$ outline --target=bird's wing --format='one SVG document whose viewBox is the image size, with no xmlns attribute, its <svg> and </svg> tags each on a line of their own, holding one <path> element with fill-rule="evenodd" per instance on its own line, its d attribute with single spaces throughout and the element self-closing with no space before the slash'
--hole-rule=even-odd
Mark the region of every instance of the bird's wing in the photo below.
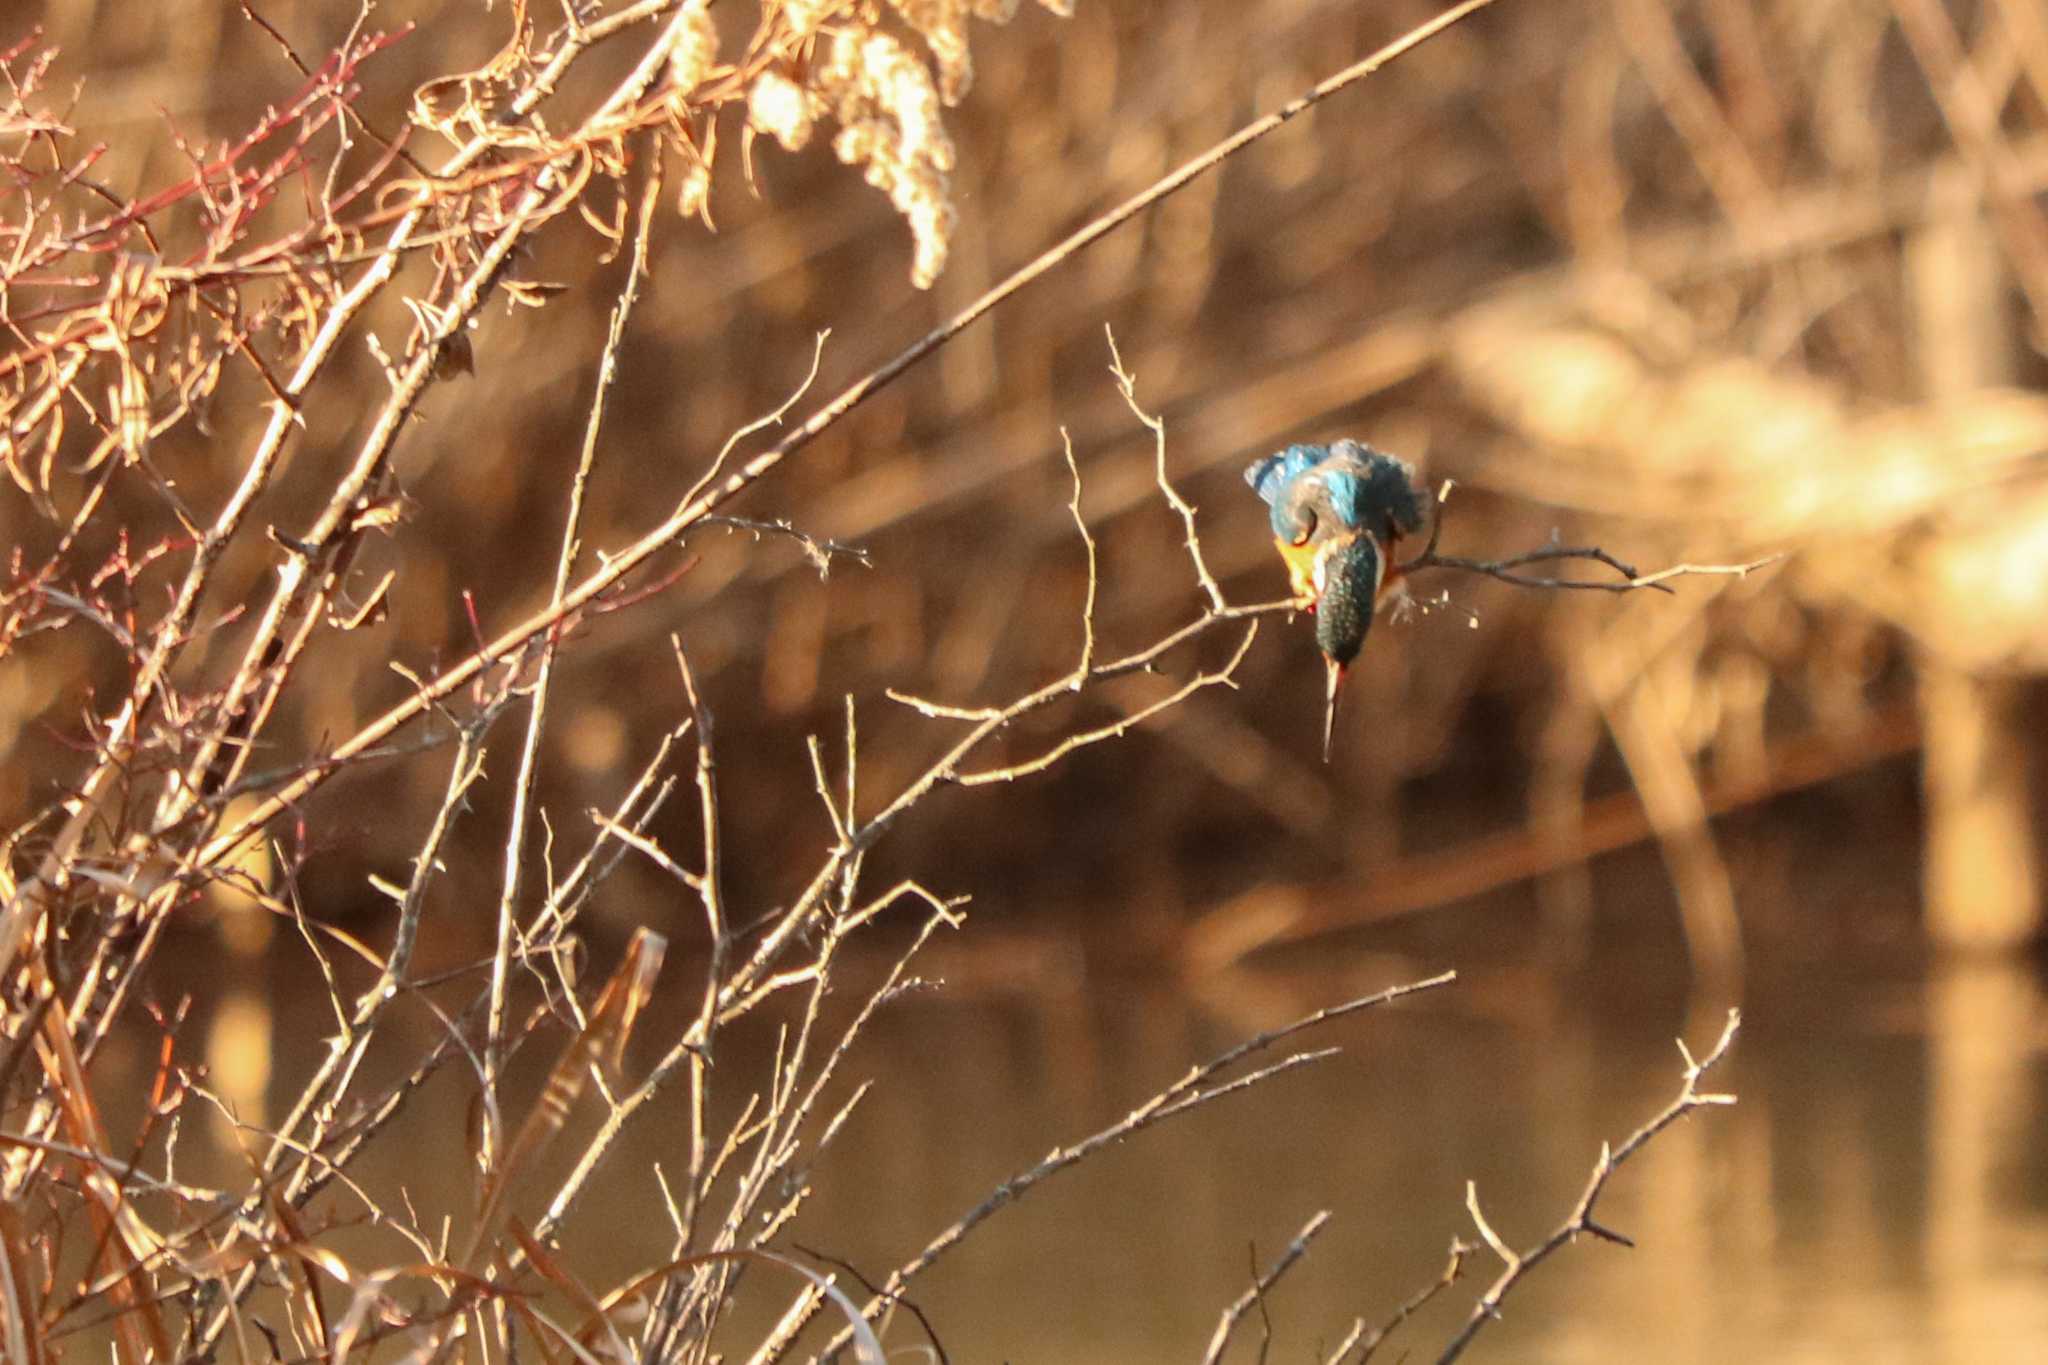
<svg viewBox="0 0 2048 1365">
<path fill-rule="evenodd" d="M 1423 523 L 1426 506 L 1415 482 L 1415 471 L 1409 463 L 1352 440 L 1341 440 L 1332 444 L 1328 455 L 1305 476 L 1319 480 L 1328 491 L 1331 506 L 1345 525 L 1353 529 L 1368 529 L 1391 536 L 1415 532 Z"/>
</svg>

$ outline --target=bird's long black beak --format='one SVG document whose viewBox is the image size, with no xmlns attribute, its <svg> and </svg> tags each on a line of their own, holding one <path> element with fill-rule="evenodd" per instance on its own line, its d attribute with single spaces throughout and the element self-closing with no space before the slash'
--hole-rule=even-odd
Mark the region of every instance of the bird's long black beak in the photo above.
<svg viewBox="0 0 2048 1365">
<path fill-rule="evenodd" d="M 1323 740 L 1323 759 L 1327 765 L 1331 758 L 1335 717 L 1337 710 L 1340 688 L 1347 671 L 1347 665 L 1325 655 L 1328 679 L 1326 706 L 1326 719 Z"/>
</svg>

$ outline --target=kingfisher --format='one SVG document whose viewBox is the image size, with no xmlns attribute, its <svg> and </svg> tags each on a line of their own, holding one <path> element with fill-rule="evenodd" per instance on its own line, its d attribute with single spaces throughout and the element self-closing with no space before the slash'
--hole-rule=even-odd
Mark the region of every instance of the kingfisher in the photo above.
<svg viewBox="0 0 2048 1365">
<path fill-rule="evenodd" d="M 1270 507 L 1270 521 L 1295 593 L 1316 616 L 1316 639 L 1329 673 L 1323 757 L 1328 761 L 1339 689 L 1368 632 L 1375 609 L 1400 575 L 1392 551 L 1399 538 L 1422 528 L 1426 505 L 1410 464 L 1355 440 L 1341 439 L 1330 444 L 1294 444 L 1247 467 L 1245 480 Z"/>
</svg>

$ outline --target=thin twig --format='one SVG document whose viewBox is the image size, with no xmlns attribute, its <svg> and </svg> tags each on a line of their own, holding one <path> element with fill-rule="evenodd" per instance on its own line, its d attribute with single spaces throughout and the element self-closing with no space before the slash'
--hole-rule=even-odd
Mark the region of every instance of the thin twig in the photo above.
<svg viewBox="0 0 2048 1365">
<path fill-rule="evenodd" d="M 1744 563 L 1730 564 L 1679 564 L 1645 574 L 1598 546 L 1567 547 L 1554 544 L 1499 559 L 1487 560 L 1441 554 L 1438 549 L 1453 481 L 1447 479 L 1438 490 L 1429 538 L 1421 553 L 1396 568 L 1402 577 L 1433 569 L 1448 569 L 1479 574 L 1518 586 L 1547 589 L 1582 590 L 1622 593 L 1645 589 L 1669 593 L 1668 580 L 1684 576 L 1730 576 L 1739 578 L 1787 558 L 1783 551 Z M 1590 580 L 1536 577 L 1513 572 L 1530 564 L 1581 561 L 1601 564 L 1619 575 L 1618 580 Z"/>
<path fill-rule="evenodd" d="M 779 535 L 796 541 L 821 578 L 828 578 L 833 559 L 840 557 L 850 558 L 865 568 L 873 568 L 873 561 L 867 549 L 842 543 L 833 539 L 816 537 L 797 528 L 787 520 L 759 520 L 726 515 L 704 517 L 700 525 L 719 526 L 753 533 L 757 538 L 764 535 Z"/>
<path fill-rule="evenodd" d="M 1193 564 L 1198 585 L 1202 588 L 1212 611 L 1221 611 L 1226 605 L 1222 591 L 1206 564 L 1196 529 L 1196 511 L 1175 489 L 1167 473 L 1165 428 L 1162 419 L 1140 407 L 1135 395 L 1135 376 L 1124 367 L 1112 330 L 1106 324 L 1105 334 L 1111 354 L 1111 372 L 1132 414 L 1154 434 L 1155 480 L 1167 504 L 1182 520 L 1185 532 L 1185 544 Z"/>
<path fill-rule="evenodd" d="M 1661 1132 L 1700 1107 L 1734 1105 L 1735 1095 L 1700 1091 L 1699 1080 L 1726 1056 L 1742 1024 L 1739 1010 L 1731 1010 L 1717 1041 L 1706 1056 L 1696 1060 L 1681 1038 L 1677 1044 L 1686 1064 L 1679 1096 L 1612 1151 L 1604 1146 L 1581 1196 L 1568 1217 L 1542 1242 L 1525 1252 L 1514 1252 L 1489 1224 L 1480 1210 L 1475 1182 L 1468 1182 L 1467 1207 L 1482 1237 L 1504 1263 L 1504 1270 L 1476 1303 L 1466 1323 L 1438 1358 L 1440 1365 L 1456 1360 L 1488 1321 L 1498 1318 L 1504 1298 L 1530 1271 L 1583 1232 L 1623 1246 L 1633 1246 L 1632 1240 L 1594 1220 L 1595 1205 L 1613 1172 Z"/>
<path fill-rule="evenodd" d="M 1083 637 L 1081 655 L 1074 671 L 1077 678 L 1085 681 L 1092 673 L 1096 645 L 1095 616 L 1099 592 L 1099 569 L 1097 545 L 1088 527 L 1082 511 L 1082 480 L 1073 449 L 1071 435 L 1063 425 L 1060 430 L 1065 461 L 1069 469 L 1073 486 L 1070 511 L 1084 549 L 1087 573 L 1086 594 L 1081 614 Z"/>
<path fill-rule="evenodd" d="M 1225 1309 L 1203 1357 L 1203 1365 L 1218 1365 L 1231 1337 L 1242 1317 L 1257 1303 L 1263 1311 L 1264 1296 L 1306 1252 L 1310 1243 L 1322 1230 L 1332 1215 L 1327 1209 L 1314 1214 L 1270 1268 L 1263 1274 L 1256 1277 L 1252 1285 Z"/>
<path fill-rule="evenodd" d="M 977 1225 L 1042 1182 L 1107 1146 L 1117 1144 L 1158 1122 L 1192 1110 L 1297 1064 L 1292 1059 L 1235 1081 L 1215 1082 L 1217 1075 L 1248 1056 L 1326 1022 L 1413 995 L 1448 986 L 1456 980 L 1456 972 L 1448 972 L 1325 1008 L 1248 1040 L 1198 1066 L 1111 1125 L 1071 1145 L 1056 1148 L 1042 1160 L 1001 1183 L 989 1196 L 949 1226 L 889 1277 L 882 1294 L 871 1298 L 864 1311 L 869 1318 L 912 1280 L 959 1243 Z M 824 1352 L 828 1358 L 845 1345 L 845 1333 Z"/>
<path fill-rule="evenodd" d="M 1475 1249 L 1473 1245 L 1453 1238 L 1446 1267 L 1439 1278 L 1414 1293 L 1376 1327 L 1367 1332 L 1363 1318 L 1356 1321 L 1347 1337 L 1327 1360 L 1325 1365 L 1343 1365 L 1351 1350 L 1358 1350 L 1357 1365 L 1366 1365 L 1374 1352 L 1391 1334 L 1456 1281 L 1462 1273 L 1465 1261 Z"/>
<path fill-rule="evenodd" d="M 527 860 L 526 841 L 560 637 L 551 634 L 543 647 L 531 691 L 530 707 L 514 785 L 514 801 L 505 841 L 485 1044 L 485 1093 L 494 1095 L 500 1071 L 515 940 L 519 934 L 515 915 Z M 619 351 L 645 276 L 652 225 L 659 206 L 662 185 L 658 158 L 643 191 L 629 272 L 612 311 L 569 496 L 550 599 L 558 602 L 566 590 L 579 552 L 584 498 L 599 446 L 599 437 L 617 375 Z M 495 1164 L 502 1135 L 495 1122 L 486 1121 L 482 1132 L 483 1158 L 487 1169 Z"/>
<path fill-rule="evenodd" d="M 1172 709 L 1198 691 L 1217 685 L 1234 686 L 1234 677 L 1257 635 L 1256 621 L 1245 632 L 1232 654 L 1220 668 L 1199 672 L 1171 692 L 1113 722 L 1092 729 L 1069 734 L 1045 752 L 1017 764 L 956 774 L 950 779 L 965 787 L 1010 782 L 1045 770 L 1075 750 L 1121 736 L 1153 716 Z M 1084 682 L 1091 674 L 1076 675 Z"/>
</svg>

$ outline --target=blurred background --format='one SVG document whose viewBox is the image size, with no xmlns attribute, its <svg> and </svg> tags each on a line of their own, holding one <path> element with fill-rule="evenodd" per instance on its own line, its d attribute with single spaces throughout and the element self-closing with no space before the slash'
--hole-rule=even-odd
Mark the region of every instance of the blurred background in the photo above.
<svg viewBox="0 0 2048 1365">
<path fill-rule="evenodd" d="M 1502 0 L 1143 215 L 969 331 L 749 493 L 736 510 L 865 548 L 823 580 L 794 546 L 715 531 L 660 601 L 600 620 L 561 670 L 542 795 L 568 812 L 608 803 L 683 709 L 665 637 L 680 631 L 719 724 L 734 904 L 786 901 L 825 837 L 802 740 L 860 714 L 863 788 L 890 792 L 935 754 L 947 731 L 882 699 L 886 687 L 973 705 L 1007 698 L 1072 666 L 1086 581 L 1060 436 L 1070 432 L 1102 561 L 1104 648 L 1145 645 L 1200 610 L 1175 518 L 1152 485 L 1153 446 L 1108 375 L 1110 326 L 1231 599 L 1271 600 L 1285 579 L 1242 466 L 1289 441 L 1357 436 L 1453 480 L 1444 549 L 1492 558 L 1549 542 L 1597 543 L 1641 568 L 1787 557 L 1753 576 L 1680 579 L 1675 595 L 1530 592 L 1462 575 L 1417 580 L 1426 610 L 1376 628 L 1341 715 L 1334 763 L 1319 762 L 1322 674 L 1305 621 L 1263 630 L 1240 681 L 1015 788 L 943 795 L 891 836 L 872 871 L 974 896 L 971 922 L 923 963 L 949 989 L 900 1008 L 859 1058 L 881 1083 L 798 1232 L 877 1277 L 1016 1167 L 1115 1116 L 1233 1038 L 1357 990 L 1456 966 L 1454 992 L 1344 1029 L 1345 1058 L 1144 1140 L 984 1231 L 920 1298 L 954 1360 L 1169 1360 L 1197 1353 L 1221 1307 L 1315 1207 L 1337 1211 L 1335 1230 L 1272 1303 L 1278 1346 L 1328 1344 L 1437 1274 L 1472 1178 L 1509 1241 L 1532 1242 L 1570 1209 L 1594 1157 L 1677 1091 L 1677 1033 L 1703 1045 L 1732 1003 L 1751 1021 L 1725 1081 L 1744 1101 L 1673 1134 L 1618 1180 L 1608 1214 L 1641 1248 L 1583 1247 L 1544 1271 L 1479 1347 L 1507 1360 L 1991 1360 L 2048 1351 L 2048 1038 L 2039 957 L 2048 640 L 2048 15 L 2035 0 Z M 765 139 L 711 194 L 716 230 L 665 223 L 586 514 L 587 545 L 623 542 L 687 487 L 731 430 L 784 400 L 828 328 L 816 395 L 830 395 L 1084 221 L 1438 9 L 1422 0 L 1081 3 L 975 31 L 975 87 L 947 119 L 959 148 L 951 263 L 928 294 L 912 290 L 903 220 L 822 146 L 792 156 Z M 566 226 L 522 272 L 570 286 L 542 311 L 494 308 L 474 338 L 475 376 L 435 388 L 400 457 L 413 517 L 376 551 L 412 587 L 300 692 L 304 743 L 350 732 L 406 691 L 387 661 L 421 667 L 468 647 L 465 589 L 488 625 L 543 602 L 605 313 L 619 272 Z M 100 136 L 157 150 L 105 168 L 135 189 L 169 174 L 171 151 L 138 124 L 223 138 L 299 80 L 235 9 L 63 1 L 39 15 Z M 288 1003 L 309 964 L 227 906 L 166 954 L 159 995 L 189 991 L 218 1076 L 254 1106 L 309 1064 L 332 1021 Z M 445 775 L 416 764 L 332 791 L 298 883 L 313 911 L 373 934 L 385 904 L 364 878 L 402 874 Z M 0 668 L 0 819 L 11 828 L 64 779 L 88 685 L 117 666 L 67 632 Z M 365 69 L 366 106 L 401 113 L 415 85 L 485 59 L 503 37 L 473 5 L 405 0 L 373 17 L 421 27 Z M 607 898 L 611 931 L 675 920 L 674 884 L 630 864 Z M 348 6 L 273 0 L 259 8 L 301 51 L 326 51 L 355 18 Z M 1015 751 L 1159 694 L 1146 680 L 1024 731 Z M 162 456 L 203 506 L 233 477 L 197 442 Z M 496 789 L 450 866 L 491 877 Z M 338 459 L 351 415 L 316 413 L 295 460 Z M 446 913 L 432 953 L 469 961 L 489 926 Z M 255 420 L 222 391 L 216 433 Z M 102 1065 L 148 1067 L 144 1038 Z"/>
</svg>

